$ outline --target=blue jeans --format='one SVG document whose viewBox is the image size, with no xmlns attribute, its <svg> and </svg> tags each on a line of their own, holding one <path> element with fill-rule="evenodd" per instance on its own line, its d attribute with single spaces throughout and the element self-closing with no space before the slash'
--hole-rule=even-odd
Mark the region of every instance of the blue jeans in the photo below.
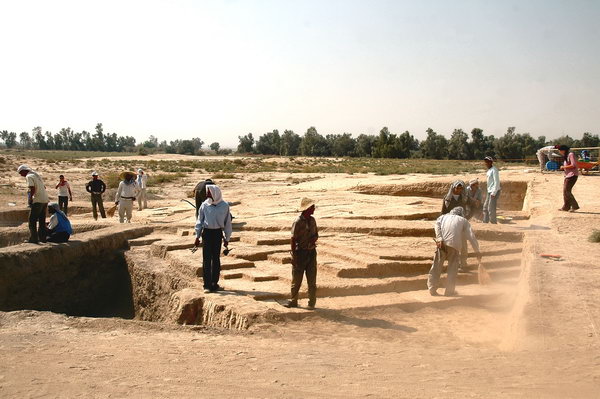
<svg viewBox="0 0 600 399">
<path fill-rule="evenodd" d="M 501 192 L 499 190 L 493 198 L 490 193 L 487 193 L 485 201 L 483 207 L 483 223 L 487 223 L 489 222 L 493 224 L 497 224 L 496 211 L 497 206 L 497 202 L 500 196 Z"/>
</svg>

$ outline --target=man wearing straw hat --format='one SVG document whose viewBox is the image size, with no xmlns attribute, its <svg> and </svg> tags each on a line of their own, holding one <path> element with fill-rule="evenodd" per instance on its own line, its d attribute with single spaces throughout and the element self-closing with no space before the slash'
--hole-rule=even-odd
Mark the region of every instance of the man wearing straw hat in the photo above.
<svg viewBox="0 0 600 399">
<path fill-rule="evenodd" d="M 304 274 L 306 274 L 309 300 L 308 305 L 308 309 L 314 309 L 316 302 L 316 294 L 317 260 L 316 243 L 318 239 L 318 230 L 316 222 L 313 216 L 315 209 L 315 201 L 308 198 L 302 198 L 301 203 L 301 213 L 292 226 L 291 250 L 292 258 L 292 273 L 291 298 L 286 307 L 298 307 L 298 295 L 302 282 Z"/>
<path fill-rule="evenodd" d="M 120 176 L 122 180 L 119 184 L 115 199 L 115 204 L 118 205 L 120 223 L 125 223 L 125 218 L 130 224 L 132 217 L 133 204 L 138 194 L 138 187 L 135 181 L 135 174 L 132 172 L 122 172 Z"/>
</svg>

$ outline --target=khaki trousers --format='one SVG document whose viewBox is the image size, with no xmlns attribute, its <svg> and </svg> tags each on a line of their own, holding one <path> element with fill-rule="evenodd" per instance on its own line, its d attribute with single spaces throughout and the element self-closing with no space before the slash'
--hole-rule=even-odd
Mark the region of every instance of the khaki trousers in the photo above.
<svg viewBox="0 0 600 399">
<path fill-rule="evenodd" d="M 130 223 L 132 218 L 133 202 L 133 201 L 134 200 L 121 198 L 118 205 L 119 217 L 120 223 L 125 223 L 125 218 L 128 224 L 129 223 Z"/>
<path fill-rule="evenodd" d="M 429 290 L 438 288 L 444 262 L 448 259 L 447 278 L 445 292 L 445 296 L 453 295 L 455 292 L 456 279 L 458 271 L 459 261 L 459 251 L 449 246 L 444 246 L 443 249 L 437 249 L 433 263 L 429 273 L 427 285 Z"/>
<path fill-rule="evenodd" d="M 148 208 L 147 197 L 147 190 L 148 189 L 144 188 L 139 191 L 137 198 L 138 202 L 138 208 L 140 211 L 144 209 Z"/>
</svg>

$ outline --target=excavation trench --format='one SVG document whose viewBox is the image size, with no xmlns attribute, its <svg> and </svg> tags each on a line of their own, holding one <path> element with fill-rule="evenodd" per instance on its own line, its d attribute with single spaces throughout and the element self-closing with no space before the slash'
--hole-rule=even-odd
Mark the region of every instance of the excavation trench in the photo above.
<svg viewBox="0 0 600 399">
<path fill-rule="evenodd" d="M 199 280 L 196 275 L 187 275 L 176 270 L 163 258 L 167 251 L 152 251 L 152 243 L 157 239 L 147 236 L 154 230 L 150 227 L 117 226 L 76 234 L 70 242 L 63 244 L 34 245 L 30 244 L 9 246 L 0 249 L 0 311 L 31 310 L 49 311 L 74 316 L 101 317 L 112 317 L 184 324 L 201 324 L 236 329 L 244 329 L 257 319 L 269 316 L 252 307 L 253 300 L 249 298 L 224 298 L 217 301 L 205 297 Z"/>
<path fill-rule="evenodd" d="M 69 243 L 61 244 L 34 245 L 30 244 L 7 247 L 0 250 L 0 310 L 7 311 L 27 309 L 50 311 L 78 316 L 134 318 L 134 312 L 131 282 L 125 259 L 125 252 L 128 240 L 150 233 L 152 229 L 148 227 L 119 227 L 79 233 Z"/>
</svg>

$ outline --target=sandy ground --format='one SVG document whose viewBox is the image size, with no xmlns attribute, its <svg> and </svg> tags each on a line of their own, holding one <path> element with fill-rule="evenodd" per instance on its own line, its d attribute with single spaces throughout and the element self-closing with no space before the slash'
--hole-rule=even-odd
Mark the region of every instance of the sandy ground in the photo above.
<svg viewBox="0 0 600 399">
<path fill-rule="evenodd" d="M 527 243 L 531 262 L 521 277 L 488 287 L 458 287 L 462 297 L 449 301 L 430 297 L 425 290 L 395 295 L 347 297 L 346 301 L 365 302 L 369 307 L 338 311 L 324 304 L 311 318 L 274 325 L 261 325 L 243 333 L 219 330 L 115 319 L 74 318 L 45 312 L 24 311 L 0 313 L 0 396 L 5 397 L 281 397 L 363 397 L 484 398 L 505 397 L 528 398 L 597 398 L 600 385 L 600 310 L 597 299 L 600 293 L 599 246 L 586 241 L 593 227 L 600 226 L 600 176 L 582 176 L 574 189 L 582 210 L 574 214 L 559 213 L 562 176 L 553 174 L 543 175 L 514 170 L 502 171 L 502 178 L 531 181 L 533 187 L 528 200 L 532 219 L 513 224 L 513 230 L 533 232 Z M 442 180 L 451 181 L 452 177 L 429 176 L 317 175 L 300 184 L 290 184 L 288 174 L 240 174 L 239 179 L 219 181 L 229 201 L 242 201 L 234 210 L 248 221 L 267 218 L 270 223 L 291 224 L 297 200 L 307 193 L 321 200 L 317 215 L 321 219 L 357 216 L 397 215 L 416 211 L 408 197 L 364 196 L 358 202 L 348 189 L 359 184 L 391 184 Z M 203 176 L 197 174 L 157 190 L 150 204 L 154 209 L 135 213 L 135 223 L 146 223 L 167 217 L 174 222 L 192 223 L 189 206 L 179 200 Z M 2 196 L 2 210 L 7 209 L 7 201 L 22 202 L 24 185 L 18 177 L 6 176 L 19 192 Z M 440 202 L 425 198 L 418 211 L 438 209 Z M 542 260 L 541 253 L 558 253 L 564 257 L 560 262 Z M 71 181 L 87 180 L 84 170 L 72 172 Z M 76 202 L 86 197 L 80 184 L 75 185 Z M 90 217 L 78 214 L 74 220 Z M 49 169 L 43 173 L 58 173 Z"/>
</svg>

